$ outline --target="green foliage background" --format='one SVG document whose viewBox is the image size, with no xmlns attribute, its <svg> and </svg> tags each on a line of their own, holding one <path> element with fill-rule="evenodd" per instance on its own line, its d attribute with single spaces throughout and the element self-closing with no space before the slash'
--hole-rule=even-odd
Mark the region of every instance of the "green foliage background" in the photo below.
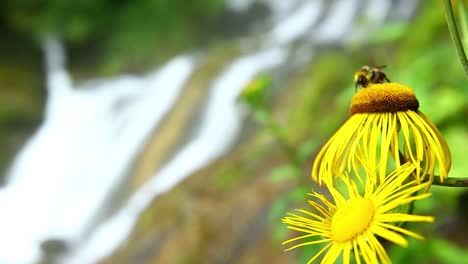
<svg viewBox="0 0 468 264">
<path fill-rule="evenodd" d="M 142 69 L 157 62 L 161 62 L 180 50 L 196 47 L 209 42 L 208 33 L 214 18 L 218 15 L 224 4 L 224 0 L 199 0 L 195 1 L 173 0 L 143 0 L 139 1 L 125 0 L 93 0 L 73 1 L 51 0 L 20 0 L 18 1 L 1 1 L 0 6 L 2 23 L 12 31 L 26 36 L 33 41 L 40 41 L 46 34 L 53 33 L 65 40 L 70 47 L 74 47 L 80 51 L 80 56 L 98 61 L 101 67 L 93 68 L 93 73 L 110 74 L 123 70 Z"/>
</svg>

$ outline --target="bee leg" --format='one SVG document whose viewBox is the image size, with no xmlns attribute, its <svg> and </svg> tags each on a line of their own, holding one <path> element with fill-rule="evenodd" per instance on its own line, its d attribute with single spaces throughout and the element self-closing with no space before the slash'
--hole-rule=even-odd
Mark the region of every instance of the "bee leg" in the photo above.
<svg viewBox="0 0 468 264">
<path fill-rule="evenodd" d="M 385 76 L 385 80 L 390 83 L 391 81 L 386 77 Z"/>
</svg>

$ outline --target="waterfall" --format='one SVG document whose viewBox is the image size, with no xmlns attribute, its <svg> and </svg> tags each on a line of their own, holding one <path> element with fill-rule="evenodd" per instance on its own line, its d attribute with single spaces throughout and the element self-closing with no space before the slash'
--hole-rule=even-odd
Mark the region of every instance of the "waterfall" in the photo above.
<svg viewBox="0 0 468 264">
<path fill-rule="evenodd" d="M 44 45 L 46 64 L 48 97 L 44 122 L 15 159 L 7 178 L 7 185 L 0 193 L 0 209 L 2 213 L 2 225 L 0 225 L 0 263 L 32 263 L 40 254 L 38 245 L 43 241 L 50 238 L 59 238 L 71 243 L 79 241 L 84 234 L 89 231 L 99 212 L 105 206 L 105 202 L 116 188 L 126 179 L 128 167 L 152 131 L 173 105 L 196 64 L 194 56 L 184 55 L 176 57 L 160 69 L 145 76 L 122 76 L 110 79 L 92 80 L 73 87 L 71 78 L 64 67 L 64 59 L 63 49 L 58 41 L 49 38 Z"/>
</svg>

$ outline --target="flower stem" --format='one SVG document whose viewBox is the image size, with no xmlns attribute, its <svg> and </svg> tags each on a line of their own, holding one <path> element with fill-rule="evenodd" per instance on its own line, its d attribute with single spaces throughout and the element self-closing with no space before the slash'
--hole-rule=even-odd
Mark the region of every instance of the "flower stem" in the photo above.
<svg viewBox="0 0 468 264">
<path fill-rule="evenodd" d="M 460 39 L 460 35 L 456 24 L 452 6 L 451 0 L 444 0 L 443 2 L 444 6 L 444 10 L 448 26 L 450 32 L 461 63 L 463 67 L 465 74 L 465 75 L 468 79 L 468 62 L 462 43 Z"/>
<path fill-rule="evenodd" d="M 434 179 L 433 180 L 432 185 L 435 185 L 449 187 L 468 187 L 468 178 L 458 178 L 450 177 L 446 178 L 443 182 L 440 180 L 440 176 L 436 175 L 434 175 Z M 400 163 L 404 163 L 406 159 L 404 155 L 400 152 L 399 151 Z M 425 178 L 427 179 L 430 177 L 428 176 Z"/>
<path fill-rule="evenodd" d="M 443 186 L 450 187 L 468 187 L 468 178 L 447 178 L 442 182 L 440 181 L 440 177 L 438 176 L 434 176 L 433 185 Z"/>
<path fill-rule="evenodd" d="M 265 107 L 261 106 L 255 106 L 254 109 L 255 112 L 254 117 L 256 121 L 262 124 L 267 128 L 277 141 L 279 146 L 289 158 L 290 160 L 296 167 L 301 168 L 301 164 L 298 158 L 294 147 L 290 143 L 287 135 L 283 127 L 277 122 L 276 122 L 271 114 Z"/>
</svg>

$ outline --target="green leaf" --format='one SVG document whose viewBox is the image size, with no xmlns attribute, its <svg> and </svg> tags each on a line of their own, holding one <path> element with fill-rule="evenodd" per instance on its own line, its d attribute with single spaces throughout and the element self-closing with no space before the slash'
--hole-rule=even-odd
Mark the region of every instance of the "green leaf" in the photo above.
<svg viewBox="0 0 468 264">
<path fill-rule="evenodd" d="M 432 239 L 430 244 L 431 252 L 439 259 L 440 263 L 461 264 L 466 264 L 468 260 L 468 251 L 458 247 L 450 242 L 446 240 L 442 239 Z"/>
<path fill-rule="evenodd" d="M 300 145 L 297 151 L 297 156 L 300 162 L 305 162 L 309 159 L 313 152 L 317 149 L 318 145 L 317 140 L 313 138 L 308 140 L 307 141 Z"/>
<path fill-rule="evenodd" d="M 402 38 L 407 32 L 408 28 L 408 23 L 404 22 L 395 22 L 384 26 L 372 34 L 370 39 L 372 44 L 382 44 L 398 40 Z"/>
<path fill-rule="evenodd" d="M 301 175 L 301 173 L 300 169 L 296 167 L 292 164 L 285 164 L 272 169 L 270 175 L 270 180 L 275 183 L 283 181 L 288 180 L 294 179 Z"/>
<path fill-rule="evenodd" d="M 270 113 L 264 110 L 260 109 L 256 110 L 255 110 L 253 114 L 255 120 L 260 123 L 266 125 L 271 119 Z"/>
</svg>

